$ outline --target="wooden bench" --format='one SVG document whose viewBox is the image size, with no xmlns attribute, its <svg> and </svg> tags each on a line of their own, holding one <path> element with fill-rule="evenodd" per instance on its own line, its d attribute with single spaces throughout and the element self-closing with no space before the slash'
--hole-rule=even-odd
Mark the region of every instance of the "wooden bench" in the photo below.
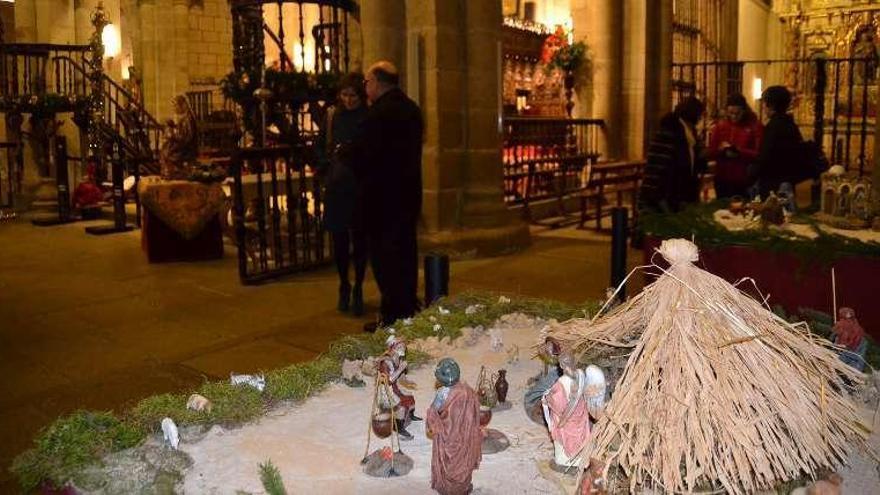
<svg viewBox="0 0 880 495">
<path fill-rule="evenodd" d="M 579 228 L 583 229 L 587 221 L 592 219 L 596 220 L 596 230 L 601 230 L 601 221 L 603 217 L 610 215 L 612 208 L 623 206 L 624 195 L 628 195 L 630 199 L 630 209 L 633 220 L 637 218 L 637 198 L 645 164 L 645 161 L 630 161 L 628 162 L 600 163 L 594 165 L 590 168 L 587 186 L 580 196 L 580 208 L 581 212 Z"/>
</svg>

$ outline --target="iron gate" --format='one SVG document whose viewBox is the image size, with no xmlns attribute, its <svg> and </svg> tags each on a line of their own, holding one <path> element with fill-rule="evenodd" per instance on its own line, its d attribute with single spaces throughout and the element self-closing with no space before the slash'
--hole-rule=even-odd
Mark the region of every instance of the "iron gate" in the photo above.
<svg viewBox="0 0 880 495">
<path fill-rule="evenodd" d="M 753 110 L 761 116 L 760 91 L 772 85 L 785 85 L 793 94 L 791 111 L 805 138 L 819 143 L 832 164 L 839 164 L 862 175 L 872 168 L 879 77 L 877 60 L 872 58 L 817 58 L 810 59 L 772 60 L 685 63 L 673 64 L 673 104 L 688 96 L 696 96 L 706 104 L 707 111 L 701 128 L 704 138 L 717 120 L 724 117 L 724 104 L 728 95 L 737 92 L 742 93 L 753 106 Z"/>
<path fill-rule="evenodd" d="M 233 204 L 235 234 L 238 251 L 239 274 L 243 283 L 253 284 L 323 265 L 330 261 L 329 244 L 323 227 L 321 189 L 320 182 L 308 166 L 304 148 L 292 148 L 287 145 L 268 148 L 251 148 L 238 150 L 233 156 L 231 171 L 234 179 Z"/>
</svg>

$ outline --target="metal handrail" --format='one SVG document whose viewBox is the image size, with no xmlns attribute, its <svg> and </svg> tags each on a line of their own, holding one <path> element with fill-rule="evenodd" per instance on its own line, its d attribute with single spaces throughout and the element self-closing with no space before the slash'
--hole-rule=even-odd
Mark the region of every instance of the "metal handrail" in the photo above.
<svg viewBox="0 0 880 495">
<path fill-rule="evenodd" d="M 146 124 L 151 128 L 156 128 L 160 129 L 164 128 L 145 108 L 142 104 L 135 99 L 131 93 L 122 86 L 117 83 L 111 78 L 105 75 L 104 78 L 104 83 L 122 95 L 126 97 L 130 105 L 136 109 L 138 113 L 146 118 Z M 86 69 L 68 56 L 57 56 L 53 58 L 53 62 L 63 61 L 68 63 L 87 79 L 90 76 Z M 122 106 L 113 98 L 109 99 L 115 102 L 118 106 Z M 109 97 L 109 90 L 103 92 Z"/>
</svg>

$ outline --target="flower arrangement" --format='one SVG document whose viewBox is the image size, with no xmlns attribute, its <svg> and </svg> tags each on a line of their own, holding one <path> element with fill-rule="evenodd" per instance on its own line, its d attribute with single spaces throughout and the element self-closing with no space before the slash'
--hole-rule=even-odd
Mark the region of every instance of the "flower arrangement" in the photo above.
<svg viewBox="0 0 880 495">
<path fill-rule="evenodd" d="M 570 32 L 566 32 L 560 25 L 553 34 L 549 35 L 545 41 L 542 51 L 542 62 L 546 65 L 548 72 L 557 69 L 567 73 L 574 72 L 582 66 L 586 57 L 586 46 L 584 42 L 580 41 L 573 43 L 569 42 L 570 37 Z"/>
</svg>

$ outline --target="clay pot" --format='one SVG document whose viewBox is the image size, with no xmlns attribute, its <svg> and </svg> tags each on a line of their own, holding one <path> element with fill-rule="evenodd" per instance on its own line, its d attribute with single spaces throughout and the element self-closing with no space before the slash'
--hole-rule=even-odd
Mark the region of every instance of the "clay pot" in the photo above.
<svg viewBox="0 0 880 495">
<path fill-rule="evenodd" d="M 479 426 L 483 427 L 487 426 L 491 420 L 492 416 L 492 412 L 490 407 L 484 406 L 480 406 L 479 415 Z"/>
<path fill-rule="evenodd" d="M 375 415 L 372 420 L 372 428 L 377 437 L 382 438 L 386 438 L 391 435 L 393 429 L 392 427 L 391 414 L 387 412 L 381 413 Z"/>
<path fill-rule="evenodd" d="M 498 372 L 499 375 L 494 387 L 495 389 L 498 402 L 506 402 L 506 396 L 508 391 L 509 385 L 506 379 L 506 370 L 500 369 Z"/>
</svg>

